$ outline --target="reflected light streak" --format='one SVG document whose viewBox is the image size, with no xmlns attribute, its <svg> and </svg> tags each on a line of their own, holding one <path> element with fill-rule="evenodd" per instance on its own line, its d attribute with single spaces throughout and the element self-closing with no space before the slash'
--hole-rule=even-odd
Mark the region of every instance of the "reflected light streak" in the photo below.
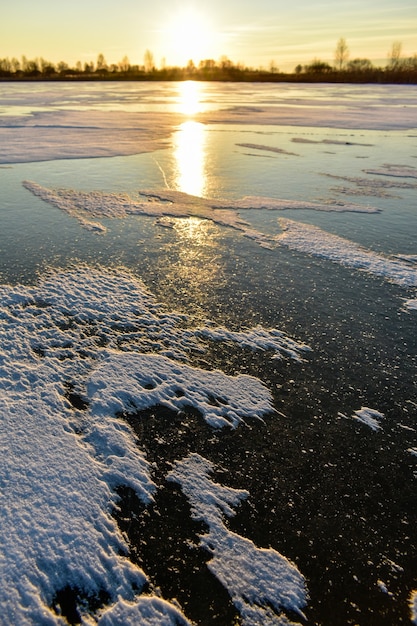
<svg viewBox="0 0 417 626">
<path fill-rule="evenodd" d="M 200 123 L 192 121 L 187 121 L 180 125 L 179 130 L 175 135 L 174 144 L 174 156 L 176 163 L 175 179 L 174 183 L 177 190 L 184 192 L 191 195 L 203 196 L 206 188 L 206 133 L 204 125 Z"/>
<path fill-rule="evenodd" d="M 224 285 L 224 268 L 218 255 L 218 251 L 220 231 L 219 227 L 209 220 L 192 217 L 185 218 L 172 218 L 172 227 L 178 236 L 169 246 L 171 250 L 172 260 L 166 273 L 167 279 L 173 283 L 180 283 L 182 288 L 187 294 L 191 294 L 195 303 L 203 303 L 212 289 Z"/>
<path fill-rule="evenodd" d="M 189 116 L 193 116 L 201 111 L 201 91 L 199 82 L 189 81 L 185 81 L 178 84 L 179 93 L 179 112 Z"/>
</svg>

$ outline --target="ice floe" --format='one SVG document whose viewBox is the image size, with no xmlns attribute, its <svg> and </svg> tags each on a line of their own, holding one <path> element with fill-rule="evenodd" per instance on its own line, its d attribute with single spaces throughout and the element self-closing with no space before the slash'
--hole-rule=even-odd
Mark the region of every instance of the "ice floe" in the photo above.
<svg viewBox="0 0 417 626">
<path fill-rule="evenodd" d="M 361 422 L 369 427 L 375 431 L 382 429 L 381 420 L 385 417 L 382 413 L 374 409 L 366 407 L 360 407 L 362 408 L 353 412 L 352 418 Z M 347 418 L 347 416 L 342 413 L 338 413 L 340 417 Z"/>
<path fill-rule="evenodd" d="M 228 591 L 233 602 L 240 614 L 243 626 L 281 626 L 292 623 L 285 616 L 285 610 L 291 610 L 303 617 L 302 610 L 308 601 L 305 580 L 295 565 L 274 549 L 259 548 L 251 541 L 227 529 L 223 520 L 223 516 L 230 517 L 235 514 L 234 509 L 241 500 L 248 497 L 248 492 L 225 487 L 213 481 L 210 476 L 214 469 L 213 464 L 196 453 L 191 455 L 175 463 L 168 477 L 179 484 L 190 502 L 193 519 L 207 523 L 209 531 L 200 537 L 201 545 L 211 553 L 212 557 L 207 566 Z"/>
<path fill-rule="evenodd" d="M 276 237 L 276 243 L 287 246 L 291 249 L 327 259 L 345 266 L 356 268 L 377 276 L 383 277 L 396 284 L 406 287 L 417 287 L 417 269 L 414 265 L 401 260 L 396 257 L 384 256 L 363 247 L 347 239 L 327 232 L 316 226 L 284 218 L 279 218 L 279 222 L 283 232 Z"/>
<path fill-rule="evenodd" d="M 0 469 L 0 555 L 2 620 L 6 625 L 62 624 L 58 595 L 70 589 L 75 598 L 75 609 L 83 623 L 152 625 L 189 624 L 178 608 L 153 597 L 139 595 L 147 580 L 146 573 L 131 563 L 127 555 L 129 548 L 111 514 L 117 500 L 115 489 L 123 484 L 133 489 L 145 505 L 152 500 L 155 489 L 147 460 L 138 447 L 134 432 L 119 414 L 159 404 L 178 410 L 193 405 L 213 427 L 237 426 L 240 421 L 260 417 L 273 410 L 271 394 L 260 380 L 246 375 L 230 377 L 220 371 L 201 370 L 186 363 L 193 352 L 204 350 L 200 337 L 205 329 L 194 330 L 185 316 L 164 311 L 140 281 L 121 269 L 116 271 L 79 266 L 63 272 L 48 272 L 36 287 L 0 286 L 0 328 L 2 339 L 0 350 L 0 436 L 3 462 Z M 297 358 L 297 346 L 278 331 L 263 331 L 259 328 L 232 337 L 235 342 L 258 349 L 263 347 L 291 358 Z M 210 325 L 211 339 L 221 342 L 228 332 Z M 245 545 L 251 553 L 255 548 L 240 537 L 242 559 Z M 100 596 L 103 606 L 97 613 L 91 608 Z"/>
</svg>

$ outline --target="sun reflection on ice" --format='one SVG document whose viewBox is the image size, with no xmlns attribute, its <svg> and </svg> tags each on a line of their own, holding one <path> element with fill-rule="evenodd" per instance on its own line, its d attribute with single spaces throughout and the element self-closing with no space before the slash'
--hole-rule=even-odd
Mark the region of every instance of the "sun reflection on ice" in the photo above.
<svg viewBox="0 0 417 626">
<path fill-rule="evenodd" d="M 172 261 L 166 272 L 166 276 L 168 283 L 179 280 L 184 292 L 192 295 L 196 303 L 203 303 L 210 292 L 216 287 L 221 286 L 224 282 L 224 267 L 220 259 L 218 250 L 221 233 L 219 227 L 209 220 L 194 217 L 186 218 L 171 218 L 171 226 L 177 235 L 176 239 L 167 246 L 172 254 Z"/>
<path fill-rule="evenodd" d="M 174 138 L 174 155 L 176 168 L 174 182 L 176 189 L 191 195 L 200 196 L 204 196 L 207 181 L 206 168 L 206 132 L 203 124 L 189 120 L 180 125 L 179 129 Z"/>
<path fill-rule="evenodd" d="M 179 94 L 179 111 L 185 115 L 192 116 L 200 112 L 201 112 L 201 89 L 198 82 L 190 81 L 185 81 L 178 84 Z"/>
</svg>

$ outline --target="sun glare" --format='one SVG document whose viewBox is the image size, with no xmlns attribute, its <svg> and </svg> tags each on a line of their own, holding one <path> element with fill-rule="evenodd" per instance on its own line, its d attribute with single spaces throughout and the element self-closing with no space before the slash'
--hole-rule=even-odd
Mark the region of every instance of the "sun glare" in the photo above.
<svg viewBox="0 0 417 626">
<path fill-rule="evenodd" d="M 175 185 L 177 189 L 186 193 L 197 196 L 203 196 L 206 184 L 206 152 L 205 148 L 206 138 L 206 132 L 203 124 L 193 121 L 187 121 L 180 125 L 179 129 L 175 137 L 175 144 L 176 176 Z"/>
<path fill-rule="evenodd" d="M 186 65 L 191 59 L 196 65 L 201 60 L 215 56 L 215 34 L 211 24 L 207 17 L 192 10 L 180 12 L 172 21 L 166 29 L 167 59 L 170 64 Z"/>
</svg>

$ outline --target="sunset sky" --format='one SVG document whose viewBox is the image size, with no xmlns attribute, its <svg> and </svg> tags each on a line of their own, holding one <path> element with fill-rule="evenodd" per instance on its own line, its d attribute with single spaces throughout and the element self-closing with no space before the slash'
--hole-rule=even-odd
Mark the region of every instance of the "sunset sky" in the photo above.
<svg viewBox="0 0 417 626">
<path fill-rule="evenodd" d="M 345 37 L 352 58 L 369 58 L 376 64 L 385 65 L 393 42 L 401 42 L 403 56 L 417 55 L 417 0 L 318 0 L 210 0 L 150 0 L 73 0 L 69 2 L 46 0 L 5 0 L 2 4 L 0 26 L 0 57 L 42 57 L 53 62 L 63 60 L 72 65 L 77 61 L 94 61 L 101 52 L 108 63 L 118 63 L 126 54 L 132 64 L 142 64 L 147 48 L 153 53 L 156 66 L 160 66 L 164 58 L 166 65 L 185 65 L 191 58 L 196 64 L 202 59 L 210 58 L 218 60 L 223 54 L 234 62 L 254 67 L 269 67 L 272 60 L 283 71 L 293 70 L 298 63 L 305 64 L 317 59 L 333 63 L 337 39 Z"/>
</svg>

